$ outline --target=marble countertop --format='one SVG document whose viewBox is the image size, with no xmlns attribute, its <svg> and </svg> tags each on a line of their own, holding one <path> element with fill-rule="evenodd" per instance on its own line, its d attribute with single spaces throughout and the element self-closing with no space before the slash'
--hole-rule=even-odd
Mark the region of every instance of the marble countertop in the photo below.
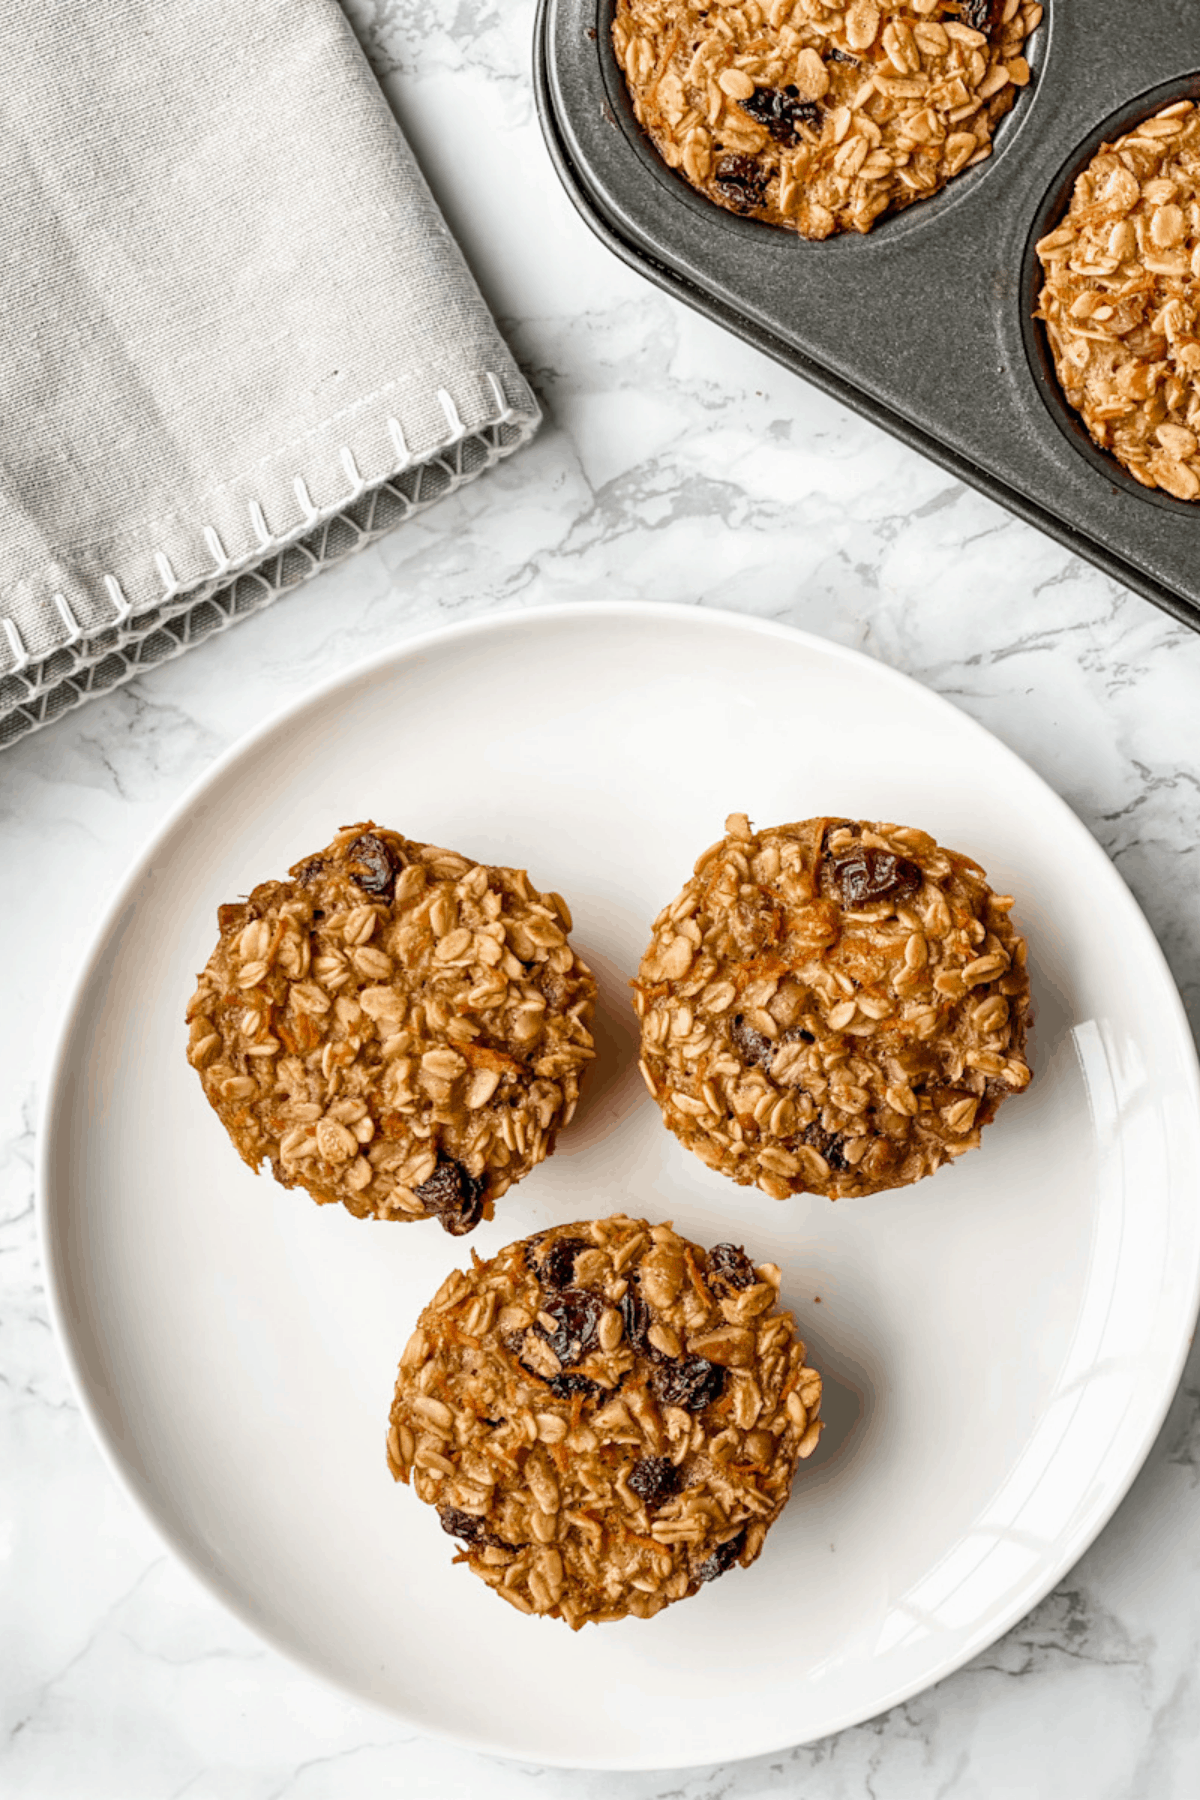
<svg viewBox="0 0 1200 1800">
<path fill-rule="evenodd" d="M 934 687 L 1003 738 L 1063 795 L 1105 846 L 1148 914 L 1194 1017 L 1199 1009 L 1200 638 L 637 278 L 589 236 L 556 184 L 533 117 L 529 72 L 532 5 L 476 0 L 451 12 L 414 0 L 354 0 L 350 10 L 438 197 L 547 412 L 536 443 L 484 479 L 277 605 L 0 756 L 0 847 L 9 943 L 0 980 L 0 1671 L 0 1792 L 19 1800 L 361 1800 L 382 1795 L 507 1800 L 541 1790 L 577 1800 L 751 1800 L 780 1793 L 812 1800 L 992 1800 L 996 1795 L 1081 1800 L 1189 1800 L 1200 1791 L 1200 1356 L 1195 1355 L 1148 1462 L 1111 1524 L 1061 1586 L 999 1644 L 944 1683 L 883 1716 L 826 1741 L 741 1765 L 635 1776 L 544 1771 L 447 1750 L 325 1688 L 260 1644 L 190 1579 L 111 1483 L 78 1412 L 48 1325 L 33 1213 L 34 1122 L 47 1043 L 95 913 L 187 783 L 267 712 L 370 651 L 448 619 L 604 596 L 725 607 L 783 620 L 858 648 Z"/>
</svg>

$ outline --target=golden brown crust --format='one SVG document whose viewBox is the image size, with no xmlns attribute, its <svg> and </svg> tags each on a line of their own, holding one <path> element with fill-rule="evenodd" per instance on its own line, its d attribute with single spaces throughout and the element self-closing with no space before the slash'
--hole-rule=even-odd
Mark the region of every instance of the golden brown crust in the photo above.
<svg viewBox="0 0 1200 1800">
<path fill-rule="evenodd" d="M 909 0 L 904 5 L 862 0 L 748 0 L 734 6 L 708 0 L 618 0 L 613 27 L 615 53 L 631 90 L 636 116 L 667 163 L 716 205 L 821 240 L 840 230 L 867 231 L 879 216 L 933 195 L 954 175 L 989 156 L 994 128 L 1031 75 L 1021 49 L 1043 14 L 1035 0 Z"/>
<path fill-rule="evenodd" d="M 1024 1089 L 1031 1077 L 1024 1046 L 1031 1017 L 1025 943 L 1009 920 L 1010 899 L 992 894 L 977 863 L 938 846 L 927 833 L 902 827 L 821 818 L 754 832 L 741 814 L 729 817 L 726 837 L 703 854 L 678 898 L 660 913 L 633 989 L 642 1031 L 642 1072 L 669 1128 L 711 1167 L 780 1199 L 802 1192 L 855 1197 L 914 1182 L 974 1146 L 1006 1094 Z"/>
<path fill-rule="evenodd" d="M 788 1497 L 797 1461 L 811 1454 L 820 1436 L 821 1377 L 807 1363 L 792 1314 L 778 1308 L 779 1270 L 769 1263 L 755 1267 L 737 1245 L 705 1251 L 664 1225 L 620 1216 L 554 1227 L 449 1277 L 424 1312 L 401 1360 L 387 1439 L 390 1472 L 438 1510 L 444 1529 L 465 1547 L 459 1559 L 518 1610 L 563 1619 L 573 1627 L 631 1616 L 649 1617 L 735 1565 L 752 1563 Z"/>
<path fill-rule="evenodd" d="M 264 882 L 244 901 L 219 908 L 220 938 L 188 1007 L 189 1058 L 239 1153 L 256 1170 L 265 1157 L 283 1186 L 302 1186 L 320 1203 L 340 1201 L 356 1216 L 406 1220 L 436 1216 L 457 1236 L 492 1215 L 492 1202 L 553 1150 L 556 1132 L 571 1119 L 592 1048 L 593 977 L 566 940 L 571 916 L 561 896 L 535 891 L 522 871 L 476 864 L 455 852 L 415 842 L 367 821 L 341 831 L 327 848 L 295 865 L 288 880 Z"/>
<path fill-rule="evenodd" d="M 1169 106 L 1099 152 L 1076 181 L 1066 218 L 1036 246 L 1046 277 L 1035 316 L 1044 320 L 1060 386 L 1097 445 L 1110 452 L 1142 484 L 1186 501 L 1200 500 L 1200 106 L 1183 100 Z"/>
</svg>

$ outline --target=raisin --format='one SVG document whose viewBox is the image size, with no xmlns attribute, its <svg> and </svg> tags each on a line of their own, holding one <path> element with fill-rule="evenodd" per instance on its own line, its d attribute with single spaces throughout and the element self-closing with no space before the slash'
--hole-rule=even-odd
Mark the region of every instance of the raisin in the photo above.
<svg viewBox="0 0 1200 1800">
<path fill-rule="evenodd" d="M 716 1579 L 728 1570 L 736 1562 L 742 1551 L 745 1539 L 744 1527 L 737 1535 L 717 1547 L 708 1558 L 694 1570 L 695 1579 L 706 1582 Z"/>
<path fill-rule="evenodd" d="M 981 1124 L 988 1123 L 993 1117 L 1000 1099 L 1012 1091 L 1006 1082 L 1001 1079 L 990 1077 L 985 1081 L 984 1090 L 976 1115 L 976 1123 Z"/>
<path fill-rule="evenodd" d="M 346 871 L 359 886 L 372 895 L 382 896 L 389 892 L 396 873 L 396 863 L 388 846 L 373 833 L 363 833 L 347 847 L 345 861 Z"/>
<path fill-rule="evenodd" d="M 485 1522 L 481 1517 L 469 1514 L 448 1504 L 437 1509 L 443 1531 L 472 1548 L 492 1546 L 508 1550 L 515 1548 L 488 1531 Z"/>
<path fill-rule="evenodd" d="M 551 1378 L 547 1385 L 557 1398 L 568 1399 L 577 1394 L 592 1397 L 600 1396 L 606 1392 L 602 1385 L 580 1374 L 573 1372 L 567 1372 Z"/>
<path fill-rule="evenodd" d="M 791 145 L 799 140 L 801 124 L 818 129 L 822 111 L 814 101 L 800 99 L 797 87 L 790 84 L 782 89 L 765 87 L 756 89 L 750 97 L 740 103 L 744 111 L 765 127 L 774 141 L 783 145 Z"/>
<path fill-rule="evenodd" d="M 854 67 L 859 67 L 859 60 L 849 53 L 833 46 L 827 53 L 828 60 Z"/>
<path fill-rule="evenodd" d="M 846 1172 L 850 1166 L 844 1154 L 844 1139 L 840 1136 L 827 1131 L 815 1120 L 800 1135 L 797 1141 L 817 1151 L 826 1161 L 833 1172 Z"/>
<path fill-rule="evenodd" d="M 769 1039 L 746 1022 L 743 1015 L 739 1014 L 734 1017 L 730 1030 L 730 1037 L 733 1047 L 747 1066 L 759 1066 L 769 1072 L 777 1046 Z"/>
<path fill-rule="evenodd" d="M 324 858 L 317 856 L 308 860 L 294 871 L 294 879 L 301 884 L 306 884 L 312 881 L 325 870 L 326 864 Z"/>
<path fill-rule="evenodd" d="M 758 1278 L 754 1267 L 742 1248 L 729 1243 L 719 1243 L 708 1252 L 707 1271 L 709 1285 L 715 1288 L 719 1293 L 743 1290 L 755 1284 Z"/>
<path fill-rule="evenodd" d="M 637 1353 L 649 1355 L 657 1360 L 661 1354 L 649 1343 L 648 1334 L 652 1319 L 649 1308 L 631 1283 L 617 1305 L 624 1324 L 626 1337 L 632 1349 Z"/>
<path fill-rule="evenodd" d="M 565 1010 L 569 997 L 567 987 L 561 976 L 543 967 L 537 978 L 536 985 L 546 1000 L 551 1011 Z"/>
<path fill-rule="evenodd" d="M 662 1405 L 680 1407 L 695 1414 L 720 1397 L 724 1390 L 726 1379 L 726 1369 L 695 1354 L 681 1359 L 673 1359 L 654 1372 L 653 1383 Z"/>
<path fill-rule="evenodd" d="M 994 0 L 960 0 L 962 22 L 972 29 L 985 34 L 990 33 L 994 19 Z"/>
<path fill-rule="evenodd" d="M 714 173 L 714 184 L 721 195 L 739 212 L 749 212 L 763 205 L 769 173 L 759 167 L 755 157 L 738 154 L 725 154 L 718 158 Z"/>
<path fill-rule="evenodd" d="M 477 1516 L 466 1513 L 457 1508 L 447 1505 L 437 1509 L 443 1531 L 469 1545 L 477 1545 L 486 1540 L 488 1534 L 484 1520 Z"/>
<path fill-rule="evenodd" d="M 833 872 L 843 906 L 848 909 L 865 907 L 885 899 L 902 900 L 912 898 L 922 886 L 922 872 L 916 864 L 891 852 L 872 847 L 860 847 L 833 862 Z"/>
<path fill-rule="evenodd" d="M 593 1247 L 588 1241 L 577 1238 L 564 1238 L 556 1241 L 547 1252 L 536 1271 L 543 1286 L 552 1291 L 559 1291 L 569 1286 L 573 1280 L 575 1259 L 582 1252 Z"/>
<path fill-rule="evenodd" d="M 651 1456 L 639 1459 L 633 1466 L 626 1479 L 628 1487 L 641 1499 L 648 1509 L 656 1508 L 675 1495 L 681 1486 L 681 1473 L 668 1456 Z"/>
<path fill-rule="evenodd" d="M 540 1323 L 536 1328 L 565 1369 L 580 1360 L 596 1344 L 599 1321 L 606 1305 L 604 1296 L 588 1289 L 568 1288 L 544 1302 L 542 1311 L 555 1320 L 555 1331 L 549 1334 Z"/>
<path fill-rule="evenodd" d="M 433 1174 L 413 1191 L 429 1212 L 438 1216 L 445 1231 L 452 1235 L 464 1235 L 473 1230 L 482 1218 L 487 1182 L 486 1176 L 472 1177 L 462 1164 L 452 1159 L 440 1157 Z"/>
<path fill-rule="evenodd" d="M 539 1322 L 532 1328 L 551 1348 L 565 1370 L 549 1378 L 531 1366 L 524 1358 L 525 1333 L 514 1333 L 504 1340 L 522 1369 L 537 1381 L 544 1382 L 558 1398 L 568 1399 L 577 1394 L 595 1398 L 607 1392 L 602 1385 L 583 1375 L 569 1370 L 566 1366 L 579 1360 L 596 1343 L 598 1323 L 607 1303 L 603 1296 L 589 1290 L 567 1288 L 543 1302 L 541 1310 L 555 1320 L 555 1330 L 551 1333 Z"/>
</svg>

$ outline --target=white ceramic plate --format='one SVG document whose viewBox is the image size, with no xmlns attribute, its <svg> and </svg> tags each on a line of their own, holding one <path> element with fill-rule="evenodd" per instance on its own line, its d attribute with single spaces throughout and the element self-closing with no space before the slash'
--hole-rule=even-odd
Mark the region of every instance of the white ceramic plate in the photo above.
<svg viewBox="0 0 1200 1800">
<path fill-rule="evenodd" d="M 125 883 L 86 965 L 65 1027 L 45 1117 L 41 1205 L 54 1310 L 86 1411 L 115 1470 L 176 1551 L 219 1597 L 286 1654 L 424 1730 L 503 1754 L 556 1764 L 649 1768 L 731 1759 L 814 1738 L 870 1716 L 945 1675 L 999 1636 L 1054 1584 L 1107 1520 L 1146 1455 L 1175 1386 L 1197 1305 L 1200 1236 L 1197 1074 L 1191 1037 L 1159 948 L 1114 868 L 1065 805 L 1005 747 L 947 704 L 865 657 L 766 622 L 694 609 L 582 605 L 483 620 L 396 649 L 327 686 L 226 756 L 189 794 Z M 395 1364 L 419 1308 L 451 1267 L 547 1224 L 621 1210 L 669 1219 L 701 1242 L 732 1238 L 777 1261 L 826 1385 L 827 1432 L 759 1560 L 653 1620 L 569 1631 L 513 1613 L 459 1568 L 434 1513 L 389 1479 L 382 1448 Z M 253 1176 L 235 1157 L 184 1059 L 183 1007 L 215 937 L 214 909 L 365 815 L 490 861 L 522 865 L 571 899 L 577 944 L 601 980 L 600 1059 L 562 1146 L 466 1244 L 428 1226 L 366 1224 Z M 915 823 L 982 861 L 1030 938 L 1037 1020 L 1034 1087 L 1005 1107 L 979 1152 L 913 1188 L 834 1206 L 812 1196 L 781 1205 L 714 1176 L 665 1132 L 639 1081 L 627 987 L 655 915 L 735 808 L 765 824 L 829 812 Z"/>
</svg>

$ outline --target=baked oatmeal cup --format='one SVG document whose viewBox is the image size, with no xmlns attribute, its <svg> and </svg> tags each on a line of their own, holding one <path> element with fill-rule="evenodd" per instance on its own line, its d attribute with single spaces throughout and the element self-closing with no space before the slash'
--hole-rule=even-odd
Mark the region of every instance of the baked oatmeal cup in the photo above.
<svg viewBox="0 0 1200 1800">
<path fill-rule="evenodd" d="M 1011 924 L 1011 898 L 993 893 L 979 865 L 915 829 L 821 817 L 755 832 L 743 813 L 726 820 L 726 836 L 702 854 L 681 893 L 659 914 L 633 990 L 641 1025 L 642 1074 L 668 1128 L 711 1168 L 780 1200 L 805 1191 L 840 1199 L 913 1183 L 975 1147 L 1005 1098 L 1030 1083 L 1026 1039 L 1031 1017 L 1025 941 Z"/>
<path fill-rule="evenodd" d="M 494 1201 L 552 1152 L 557 1132 L 570 1121 L 593 1046 L 590 1030 L 596 982 L 567 939 L 572 917 L 562 896 L 537 891 L 523 871 L 481 864 L 453 851 L 413 841 L 368 821 L 340 831 L 331 844 L 217 913 L 221 934 L 188 1007 L 189 1056 L 210 1102 L 243 1159 L 256 1171 L 265 1159 L 281 1185 L 303 1187 L 320 1204 L 340 1201 L 354 1216 L 406 1221 L 436 1217 L 455 1236 L 492 1217 Z"/>
<path fill-rule="evenodd" d="M 1036 246 L 1045 277 L 1035 317 L 1043 320 L 1061 390 L 1099 448 L 1110 452 L 1139 484 L 1188 502 L 1200 499 L 1200 106 L 1186 99 L 1165 108 L 1098 152 L 1076 181 L 1066 216 Z"/>
<path fill-rule="evenodd" d="M 820 240 L 840 231 L 867 232 L 879 217 L 934 195 L 954 176 L 989 157 L 996 126 L 1031 77 L 1023 47 L 1044 13 L 1037 0 L 908 0 L 907 5 L 863 0 L 748 0 L 736 7 L 702 0 L 617 0 L 612 40 L 639 122 L 664 160 L 717 206 Z"/>
<path fill-rule="evenodd" d="M 582 1624 L 653 1615 L 733 1568 L 753 1563 L 788 1498 L 797 1463 L 817 1448 L 822 1377 L 809 1365 L 791 1313 L 778 1307 L 779 1269 L 726 1242 L 706 1251 L 666 1226 L 618 1216 L 554 1227 L 450 1275 L 426 1308 L 401 1358 L 386 1443 L 390 1473 L 438 1511 L 443 1529 L 463 1546 L 458 1559 L 518 1611 Z"/>
</svg>

